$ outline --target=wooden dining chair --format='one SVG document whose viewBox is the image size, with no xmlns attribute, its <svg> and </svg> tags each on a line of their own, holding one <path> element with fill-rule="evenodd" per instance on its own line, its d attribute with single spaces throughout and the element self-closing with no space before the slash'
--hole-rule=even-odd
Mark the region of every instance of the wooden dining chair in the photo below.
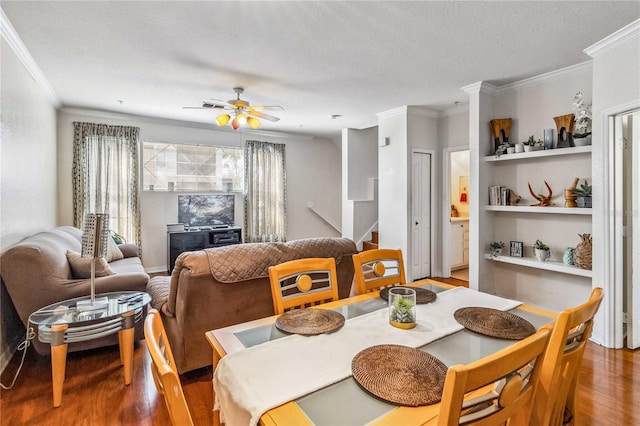
<svg viewBox="0 0 640 426">
<path fill-rule="evenodd" d="M 536 391 L 532 416 L 532 425 L 552 425 L 573 424 L 576 402 L 576 389 L 578 373 L 586 346 L 588 340 L 592 333 L 594 317 L 601 303 L 603 296 L 603 289 L 598 287 L 593 289 L 587 302 L 577 307 L 561 312 L 554 323 L 550 341 L 543 360 L 539 386 Z"/>
<path fill-rule="evenodd" d="M 339 299 L 335 258 L 307 258 L 295 260 L 269 267 L 269 274 L 275 314 L 281 314 L 288 310 L 334 301 Z"/>
<path fill-rule="evenodd" d="M 536 333 L 498 352 L 466 365 L 453 365 L 448 370 L 445 380 L 439 415 L 436 423 L 440 426 L 463 425 L 500 425 L 507 424 L 516 425 L 527 424 L 536 387 L 538 383 L 542 358 L 549 339 L 550 331 L 548 327 L 544 327 Z"/>
<path fill-rule="evenodd" d="M 163 396 L 168 410 L 171 421 L 174 426 L 193 425 L 193 423 L 187 403 L 182 389 L 180 380 L 174 360 L 173 356 L 159 312 L 155 309 L 151 309 L 146 317 L 144 325 L 144 332 L 146 343 L 152 359 L 151 368 L 152 374 L 158 393 Z"/>
<path fill-rule="evenodd" d="M 358 294 L 362 294 L 373 291 L 376 291 L 389 286 L 400 285 L 406 285 L 406 282 L 402 251 L 398 249 L 375 249 L 361 252 L 352 256 L 354 267 L 354 276 L 357 284 Z"/>
</svg>

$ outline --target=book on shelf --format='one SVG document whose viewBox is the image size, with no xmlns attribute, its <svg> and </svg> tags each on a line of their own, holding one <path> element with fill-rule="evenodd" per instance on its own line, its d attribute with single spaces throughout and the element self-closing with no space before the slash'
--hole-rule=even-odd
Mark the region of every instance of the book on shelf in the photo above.
<svg viewBox="0 0 640 426">
<path fill-rule="evenodd" d="M 490 186 L 489 189 L 489 205 L 496 206 L 511 206 L 511 191 L 509 188 L 501 186 Z"/>
</svg>

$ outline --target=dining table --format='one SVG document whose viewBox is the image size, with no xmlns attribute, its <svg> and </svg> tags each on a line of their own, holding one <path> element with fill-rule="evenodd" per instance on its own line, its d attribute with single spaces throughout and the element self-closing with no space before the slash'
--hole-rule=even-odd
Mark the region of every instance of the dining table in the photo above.
<svg viewBox="0 0 640 426">
<path fill-rule="evenodd" d="M 352 362 L 356 354 L 377 345 L 403 345 L 425 352 L 447 366 L 473 362 L 514 344 L 517 340 L 494 337 L 465 328 L 454 319 L 454 312 L 465 307 L 482 307 L 511 313 L 538 329 L 554 321 L 557 313 L 509 299 L 463 287 L 453 286 L 429 279 L 412 282 L 407 286 L 431 291 L 437 296 L 433 302 L 417 305 L 416 327 L 408 331 L 388 324 L 388 303 L 377 291 L 351 297 L 309 308 L 333 310 L 345 316 L 344 325 L 332 332 L 309 336 L 282 332 L 277 325 L 277 315 L 209 331 L 204 334 L 213 350 L 214 424 L 241 425 L 332 425 L 421 424 L 434 422 L 439 412 L 439 402 L 418 406 L 409 406 L 391 402 L 369 392 L 352 375 Z"/>
</svg>

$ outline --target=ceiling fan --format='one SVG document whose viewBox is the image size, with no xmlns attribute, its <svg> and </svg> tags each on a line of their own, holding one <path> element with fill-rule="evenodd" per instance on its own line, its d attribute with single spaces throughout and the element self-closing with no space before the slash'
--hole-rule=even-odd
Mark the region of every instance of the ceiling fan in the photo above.
<svg viewBox="0 0 640 426">
<path fill-rule="evenodd" d="M 236 94 L 236 99 L 232 99 L 227 101 L 223 101 L 218 99 L 211 99 L 221 103 L 203 102 L 201 107 L 185 107 L 183 108 L 206 109 L 222 109 L 228 111 L 216 117 L 216 122 L 219 126 L 223 126 L 230 122 L 233 129 L 237 129 L 243 124 L 247 124 L 254 129 L 259 128 L 261 124 L 259 118 L 274 122 L 279 121 L 278 117 L 261 112 L 263 110 L 284 110 L 283 106 L 273 105 L 267 105 L 253 106 L 247 101 L 239 98 L 244 91 L 243 87 L 236 87 L 232 89 Z"/>
</svg>

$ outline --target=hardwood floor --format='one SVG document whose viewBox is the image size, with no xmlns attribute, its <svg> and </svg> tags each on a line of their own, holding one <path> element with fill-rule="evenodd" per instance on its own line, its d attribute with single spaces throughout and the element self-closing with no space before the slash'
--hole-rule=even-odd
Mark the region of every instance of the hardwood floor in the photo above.
<svg viewBox="0 0 640 426">
<path fill-rule="evenodd" d="M 104 348 L 72 354 L 68 356 L 62 407 L 52 408 L 52 397 L 50 359 L 36 354 L 33 348 L 29 348 L 23 369 L 13 390 L 2 390 L 0 398 L 0 416 L 2 425 L 153 425 L 158 426 L 171 425 L 162 398 L 157 394 L 149 368 L 150 358 L 144 341 L 135 342 L 133 381 L 130 386 L 125 386 L 117 347 Z M 606 349 L 590 342 L 587 347 L 580 373 L 579 400 L 576 425 L 627 425 L 640 424 L 640 351 Z M 211 425 L 212 418 L 211 368 L 205 368 L 182 375 L 183 389 L 196 425 Z M 2 376 L 2 383 L 9 384 L 19 364 L 21 354 L 16 354 Z"/>
</svg>

